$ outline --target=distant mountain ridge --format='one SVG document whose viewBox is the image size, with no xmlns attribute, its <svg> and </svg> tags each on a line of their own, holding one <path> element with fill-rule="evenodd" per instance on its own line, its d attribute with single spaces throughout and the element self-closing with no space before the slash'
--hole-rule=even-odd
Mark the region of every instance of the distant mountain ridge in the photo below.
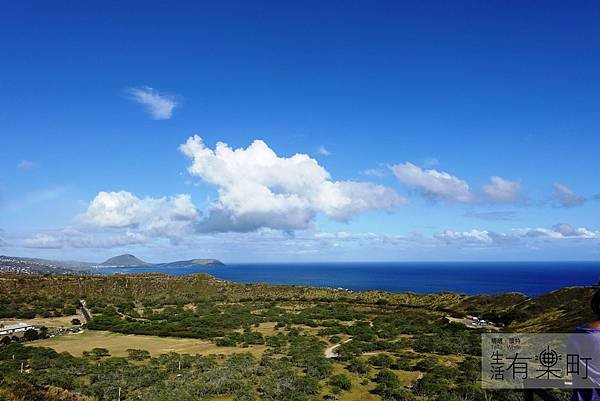
<svg viewBox="0 0 600 401">
<path fill-rule="evenodd" d="M 115 256 L 95 266 L 100 268 L 105 267 L 143 267 L 147 266 L 170 267 L 181 267 L 197 265 L 202 266 L 212 266 L 223 265 L 224 263 L 217 259 L 200 259 L 178 260 L 174 262 L 156 263 L 148 263 L 128 253 L 116 256 Z"/>
<path fill-rule="evenodd" d="M 177 261 L 160 263 L 152 263 L 146 262 L 130 254 L 122 254 L 124 255 L 115 256 L 96 266 L 99 267 L 143 267 L 147 266 L 170 267 L 183 267 L 195 265 L 207 266 L 224 265 L 220 260 L 208 258 L 204 259 L 199 258 L 195 259 Z"/>
<path fill-rule="evenodd" d="M 164 267 L 180 267 L 194 265 L 210 266 L 211 265 L 224 265 L 224 263 L 216 259 L 212 259 L 208 258 L 209 259 L 196 259 L 177 261 L 165 263 L 155 264 Z"/>
<path fill-rule="evenodd" d="M 143 261 L 131 254 L 123 254 L 108 259 L 99 265 L 102 266 L 109 267 L 124 267 L 141 266 L 145 266 L 150 265 L 150 263 Z"/>
<path fill-rule="evenodd" d="M 225 264 L 217 259 L 203 258 L 161 263 L 152 263 L 146 262 L 130 254 L 124 254 L 110 258 L 102 263 L 98 263 L 75 261 L 66 261 L 35 258 L 0 255 L 0 273 L 43 274 L 80 274 L 93 273 L 104 268 L 112 267 L 117 268 L 154 266 L 171 268 L 197 266 L 219 266 Z"/>
</svg>

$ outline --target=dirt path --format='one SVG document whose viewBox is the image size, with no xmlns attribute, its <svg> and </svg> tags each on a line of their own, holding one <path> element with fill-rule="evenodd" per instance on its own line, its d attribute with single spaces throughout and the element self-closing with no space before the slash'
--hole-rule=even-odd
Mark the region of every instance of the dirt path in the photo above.
<svg viewBox="0 0 600 401">
<path fill-rule="evenodd" d="M 334 358 L 338 357 L 338 354 L 334 351 L 338 348 L 343 344 L 347 343 L 353 339 L 351 338 L 348 339 L 342 342 L 329 347 L 325 349 L 325 357 L 328 358 Z"/>
</svg>

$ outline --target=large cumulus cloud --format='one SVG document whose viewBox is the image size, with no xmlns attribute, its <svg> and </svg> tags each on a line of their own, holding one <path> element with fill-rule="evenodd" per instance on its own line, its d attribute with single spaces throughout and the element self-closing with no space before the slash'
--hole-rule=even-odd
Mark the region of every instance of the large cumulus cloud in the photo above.
<svg viewBox="0 0 600 401">
<path fill-rule="evenodd" d="M 257 139 L 246 148 L 234 149 L 222 142 L 217 143 L 214 150 L 206 146 L 200 136 L 192 136 L 179 148 L 192 162 L 188 169 L 189 173 L 205 182 L 217 186 L 218 198 L 211 206 L 207 218 L 199 227 L 204 231 L 251 231 L 263 227 L 285 230 L 307 229 L 318 213 L 337 221 L 347 221 L 359 214 L 375 209 L 391 210 L 407 202 L 392 188 L 365 182 L 349 181 L 334 181 L 326 170 L 306 154 L 296 154 L 290 157 L 280 157 L 263 141 Z"/>
<path fill-rule="evenodd" d="M 145 244 L 155 240 L 166 239 L 173 243 L 180 242 L 195 232 L 196 226 L 201 218 L 201 214 L 193 203 L 190 196 L 184 194 L 168 197 L 153 198 L 149 197 L 140 198 L 126 190 L 116 192 L 99 192 L 89 204 L 86 210 L 75 219 L 74 225 L 60 229 L 40 231 L 24 239 L 21 243 L 22 247 L 31 248 L 58 249 L 63 248 L 109 248 Z"/>
<path fill-rule="evenodd" d="M 190 195 L 182 194 L 170 197 L 154 198 L 150 197 L 140 198 L 127 191 L 117 192 L 99 192 L 89 205 L 86 211 L 78 218 L 79 222 L 93 227 L 113 229 L 135 229 L 151 236 L 158 236 L 175 237 L 193 229 L 194 224 L 198 221 L 200 214 L 193 202 Z"/>
</svg>

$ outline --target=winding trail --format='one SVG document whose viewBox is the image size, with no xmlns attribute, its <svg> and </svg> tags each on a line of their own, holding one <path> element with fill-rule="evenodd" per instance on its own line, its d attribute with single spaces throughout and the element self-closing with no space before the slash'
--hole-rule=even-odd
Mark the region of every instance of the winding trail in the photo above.
<svg viewBox="0 0 600 401">
<path fill-rule="evenodd" d="M 329 347 L 325 349 L 325 357 L 328 358 L 337 358 L 338 354 L 334 351 L 338 348 L 343 344 L 347 343 L 353 339 L 351 338 L 348 339 L 342 342 Z"/>
</svg>

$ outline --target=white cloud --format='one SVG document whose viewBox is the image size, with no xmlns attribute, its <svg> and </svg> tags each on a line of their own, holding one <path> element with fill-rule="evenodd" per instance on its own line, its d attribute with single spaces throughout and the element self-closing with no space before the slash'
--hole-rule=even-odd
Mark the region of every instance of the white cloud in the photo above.
<svg viewBox="0 0 600 401">
<path fill-rule="evenodd" d="M 519 201 L 521 197 L 521 185 L 519 182 L 507 180 L 497 176 L 492 176 L 489 184 L 484 185 L 482 188 L 482 192 L 487 199 L 496 203 L 515 203 Z"/>
<path fill-rule="evenodd" d="M 572 190 L 568 187 L 558 182 L 554 183 L 555 197 L 556 200 L 560 206 L 568 208 L 579 206 L 583 204 L 585 200 L 583 197 Z"/>
<path fill-rule="evenodd" d="M 27 160 L 23 160 L 17 164 L 17 167 L 20 169 L 31 169 L 36 167 L 37 165 L 37 163 L 32 161 Z"/>
<path fill-rule="evenodd" d="M 126 91 L 131 99 L 144 106 L 147 112 L 156 120 L 163 120 L 170 119 L 174 109 L 178 104 L 174 96 L 161 94 L 152 88 L 144 86 L 145 87 L 129 88 Z"/>
<path fill-rule="evenodd" d="M 471 192 L 468 182 L 446 172 L 422 168 L 409 162 L 391 166 L 391 170 L 399 181 L 409 189 L 428 199 L 453 203 L 472 203 L 485 201 L 495 203 L 517 203 L 523 200 L 522 190 L 520 182 L 508 180 L 497 176 L 492 176 L 489 183 L 482 186 L 481 192 L 476 195 Z"/>
<path fill-rule="evenodd" d="M 513 234 L 518 236 L 525 237 L 560 239 L 576 238 L 591 239 L 600 239 L 600 231 L 594 231 L 584 227 L 577 228 L 565 223 L 554 225 L 551 229 L 543 228 L 526 228 L 513 230 Z"/>
<path fill-rule="evenodd" d="M 512 247 L 530 244 L 540 241 L 554 241 L 579 240 L 600 240 L 600 231 L 594 231 L 584 227 L 576 228 L 568 224 L 558 224 L 550 228 L 537 227 L 535 228 L 516 228 L 506 233 L 500 233 L 486 230 L 456 231 L 446 230 L 434 236 L 448 245 L 469 246 L 503 246 L 507 245 Z"/>
<path fill-rule="evenodd" d="M 58 249 L 63 248 L 109 248 L 141 244 L 148 244 L 154 241 L 164 239 L 168 240 L 172 243 L 182 242 L 196 231 L 195 225 L 199 222 L 201 215 L 194 205 L 189 195 L 178 195 L 170 197 L 154 198 L 150 197 L 140 198 L 126 191 L 118 192 L 99 192 L 94 199 L 90 202 L 86 211 L 75 219 L 75 225 L 57 230 L 47 230 L 36 233 L 20 242 L 23 247 L 30 248 Z"/>
<path fill-rule="evenodd" d="M 399 181 L 410 189 L 429 199 L 464 203 L 473 201 L 473 197 L 469 190 L 469 186 L 467 182 L 449 174 L 432 169 L 425 170 L 409 162 L 392 166 L 391 169 Z"/>
<path fill-rule="evenodd" d="M 551 228 L 516 228 L 504 233 L 481 229 L 475 229 L 463 231 L 447 230 L 428 236 L 417 233 L 412 233 L 408 235 L 394 235 L 370 233 L 342 232 L 318 232 L 310 234 L 306 231 L 293 239 L 303 244 L 304 249 L 333 249 L 359 247 L 372 252 L 376 249 L 387 255 L 392 250 L 398 250 L 416 255 L 420 258 L 437 257 L 441 255 L 453 255 L 452 252 L 467 248 L 468 252 L 461 255 L 479 255 L 470 251 L 485 252 L 489 251 L 496 255 L 531 254 L 532 250 L 544 247 L 552 249 L 573 249 L 588 250 L 596 248 L 600 243 L 600 231 L 595 231 L 585 228 L 575 228 L 566 224 L 558 224 Z M 402 258 L 402 253 L 397 255 Z"/>
<path fill-rule="evenodd" d="M 78 221 L 86 225 L 98 228 L 124 229 L 125 228 L 137 230 L 151 236 L 163 236 L 171 238 L 178 237 L 192 231 L 194 225 L 201 215 L 192 202 L 190 195 L 183 194 L 170 197 L 153 198 L 149 197 L 139 198 L 125 190 L 119 192 L 100 192 L 90 203 L 85 213 L 78 217 Z"/>
<path fill-rule="evenodd" d="M 476 245 L 485 244 L 491 244 L 494 240 L 490 237 L 490 233 L 484 230 L 482 231 L 474 229 L 470 231 L 458 232 L 459 231 L 446 230 L 441 233 L 435 235 L 435 239 L 436 238 L 443 241 L 448 244 L 451 243 L 460 242 L 464 244 Z"/>
<path fill-rule="evenodd" d="M 264 141 L 256 140 L 246 148 L 234 149 L 219 141 L 214 150 L 207 148 L 199 136 L 192 136 L 179 148 L 192 162 L 188 169 L 190 174 L 198 177 L 207 183 L 217 186 L 219 196 L 210 209 L 208 217 L 201 226 L 202 231 L 250 231 L 263 227 L 285 230 L 307 229 L 318 213 L 339 221 L 347 221 L 358 214 L 375 209 L 391 210 L 407 202 L 391 188 L 364 182 L 346 181 L 333 181 L 327 171 L 315 160 L 304 154 L 296 154 L 290 157 L 279 157 Z"/>
<path fill-rule="evenodd" d="M 321 145 L 317 150 L 318 154 L 325 156 L 330 156 L 332 154 L 325 146 Z"/>
</svg>

